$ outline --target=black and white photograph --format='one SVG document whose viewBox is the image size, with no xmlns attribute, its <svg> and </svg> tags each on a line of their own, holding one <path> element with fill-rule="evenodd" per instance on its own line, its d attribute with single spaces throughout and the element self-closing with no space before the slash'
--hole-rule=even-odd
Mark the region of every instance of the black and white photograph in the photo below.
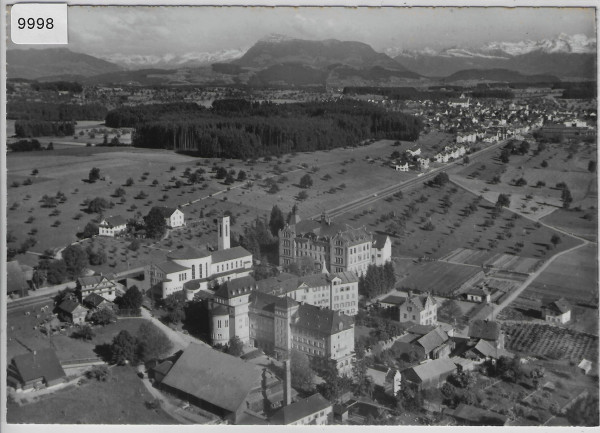
<svg viewBox="0 0 600 433">
<path fill-rule="evenodd" d="M 445 7 L 129 6 L 67 5 L 63 33 L 52 39 L 63 22 L 40 13 L 29 15 L 5 5 L 3 157 L 2 302 L 4 422 L 8 424 L 162 425 L 245 426 L 488 426 L 599 427 L 598 338 L 597 7 Z"/>
</svg>

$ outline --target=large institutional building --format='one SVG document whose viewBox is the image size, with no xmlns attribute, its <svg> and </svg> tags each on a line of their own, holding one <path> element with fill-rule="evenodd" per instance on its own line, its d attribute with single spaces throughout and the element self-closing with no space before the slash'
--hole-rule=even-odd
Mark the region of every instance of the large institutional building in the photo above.
<svg viewBox="0 0 600 433">
<path fill-rule="evenodd" d="M 381 265 L 391 260 L 391 241 L 388 236 L 371 234 L 365 227 L 355 228 L 345 224 L 335 223 L 324 213 L 319 220 L 301 220 L 295 211 L 289 222 L 279 233 L 279 266 L 287 266 L 304 257 L 308 257 L 313 262 L 316 269 L 321 271 L 324 267 L 333 272 L 346 272 L 350 271 L 360 275 L 364 274 L 370 264 Z"/>
<path fill-rule="evenodd" d="M 168 254 L 168 260 L 164 262 L 147 266 L 145 270 L 145 279 L 150 282 L 150 287 L 154 288 L 158 286 L 163 298 L 181 290 L 185 290 L 187 299 L 191 300 L 200 290 L 206 290 L 216 282 L 222 283 L 249 275 L 252 269 L 252 254 L 241 247 L 230 248 L 230 222 L 229 215 L 217 220 L 218 230 L 218 251 L 210 251 L 205 248 L 201 249 L 190 247 L 176 250 Z"/>
<path fill-rule="evenodd" d="M 325 292 L 327 286 L 329 299 L 336 299 L 334 288 L 345 289 L 338 293 L 353 292 L 357 304 L 357 278 L 353 274 L 339 275 L 331 274 L 310 287 L 302 278 L 285 278 L 281 281 L 283 287 L 279 290 L 276 278 L 257 282 L 250 276 L 233 280 L 222 286 L 215 294 L 210 305 L 212 339 L 214 344 L 227 344 L 231 338 L 237 337 L 243 342 L 262 349 L 280 359 L 286 359 L 292 349 L 299 350 L 318 362 L 335 364 L 340 373 L 350 374 L 354 352 L 354 321 L 352 317 L 344 314 L 343 309 L 334 310 L 329 308 L 330 304 L 313 305 L 304 302 L 314 302 L 320 299 L 318 295 Z M 302 293 L 304 301 L 293 300 L 289 293 L 298 298 Z M 288 290 L 286 284 L 297 289 Z"/>
</svg>

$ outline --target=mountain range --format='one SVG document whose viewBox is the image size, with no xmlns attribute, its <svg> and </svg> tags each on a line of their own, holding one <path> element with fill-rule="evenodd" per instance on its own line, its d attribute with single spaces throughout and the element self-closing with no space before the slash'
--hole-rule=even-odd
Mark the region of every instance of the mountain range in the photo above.
<svg viewBox="0 0 600 433">
<path fill-rule="evenodd" d="M 169 54 L 162 56 L 126 56 L 117 53 L 101 58 L 74 52 L 64 48 L 17 50 L 7 50 L 7 77 L 47 80 L 68 79 L 93 84 L 110 83 L 221 85 L 238 84 L 254 86 L 393 86 L 411 86 L 436 82 L 451 82 L 463 79 L 478 79 L 496 81 L 534 81 L 543 78 L 594 78 L 596 67 L 595 41 L 582 35 L 570 37 L 562 35 L 555 40 L 527 41 L 516 43 L 491 43 L 476 50 L 458 47 L 435 51 L 429 49 L 414 51 L 387 50 L 390 55 L 378 52 L 366 43 L 331 39 L 319 41 L 295 39 L 277 35 L 271 35 L 258 41 L 246 51 L 234 49 L 210 53 Z"/>
</svg>

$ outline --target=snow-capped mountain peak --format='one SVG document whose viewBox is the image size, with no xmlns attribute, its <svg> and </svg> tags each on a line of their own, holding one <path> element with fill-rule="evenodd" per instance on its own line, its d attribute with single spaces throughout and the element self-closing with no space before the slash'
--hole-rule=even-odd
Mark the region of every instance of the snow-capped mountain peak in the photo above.
<svg viewBox="0 0 600 433">
<path fill-rule="evenodd" d="M 147 55 L 115 53 L 96 55 L 98 57 L 125 67 L 129 69 L 156 68 L 176 68 L 186 66 L 200 66 L 229 61 L 240 57 L 245 53 L 246 49 L 229 49 L 213 52 L 190 52 L 181 54 Z"/>
</svg>

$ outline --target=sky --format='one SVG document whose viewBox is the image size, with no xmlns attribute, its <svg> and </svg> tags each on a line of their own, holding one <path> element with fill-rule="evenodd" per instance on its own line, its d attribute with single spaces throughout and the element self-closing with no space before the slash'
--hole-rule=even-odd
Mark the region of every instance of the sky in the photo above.
<svg viewBox="0 0 600 433">
<path fill-rule="evenodd" d="M 561 33 L 569 35 L 580 34 L 595 38 L 595 16 L 592 8 L 369 8 L 326 8 L 304 7 L 299 8 L 281 7 L 276 8 L 242 7 L 168 7 L 70 6 L 69 11 L 69 49 L 94 55 L 122 54 L 159 55 L 173 54 L 178 55 L 191 52 L 214 52 L 224 50 L 245 50 L 258 40 L 272 33 L 282 34 L 294 38 L 319 40 L 331 38 L 364 42 L 381 52 L 388 48 L 416 50 L 427 48 L 438 49 L 452 47 L 476 48 L 493 41 L 510 42 L 554 38 Z M 26 46 L 15 47 L 12 43 L 10 48 L 31 48 Z"/>
</svg>

